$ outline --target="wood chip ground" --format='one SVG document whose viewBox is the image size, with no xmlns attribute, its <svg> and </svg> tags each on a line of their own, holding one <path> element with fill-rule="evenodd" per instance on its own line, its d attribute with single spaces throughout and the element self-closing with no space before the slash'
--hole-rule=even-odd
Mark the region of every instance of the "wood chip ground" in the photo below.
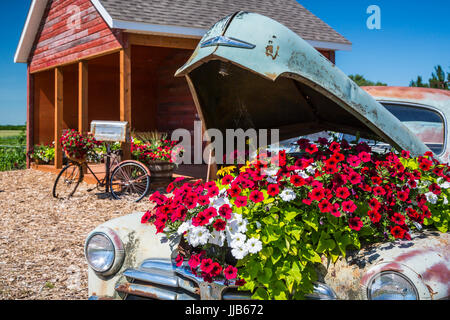
<svg viewBox="0 0 450 320">
<path fill-rule="evenodd" d="M 87 285 L 87 265 L 85 261 L 83 249 L 85 239 L 89 232 L 99 225 L 111 219 L 137 211 L 146 211 L 150 206 L 149 200 L 144 199 L 139 204 L 109 199 L 99 191 L 86 192 L 93 186 L 83 183 L 72 199 L 63 201 L 52 198 L 51 192 L 55 178 L 55 174 L 31 170 L 10 172 L 0 172 L 0 299 L 71 300 L 82 300 L 88 298 Z"/>
</svg>

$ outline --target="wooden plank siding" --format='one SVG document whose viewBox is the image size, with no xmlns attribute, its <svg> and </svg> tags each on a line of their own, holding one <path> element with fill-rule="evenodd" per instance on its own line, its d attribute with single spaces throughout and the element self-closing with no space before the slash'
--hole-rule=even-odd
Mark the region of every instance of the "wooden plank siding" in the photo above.
<svg viewBox="0 0 450 320">
<path fill-rule="evenodd" d="M 92 4 L 90 0 L 54 0 L 49 2 L 44 15 L 29 58 L 30 72 L 32 73 L 78 61 L 100 54 L 122 48 L 121 41 L 121 31 L 117 30 L 111 30 Z"/>
</svg>

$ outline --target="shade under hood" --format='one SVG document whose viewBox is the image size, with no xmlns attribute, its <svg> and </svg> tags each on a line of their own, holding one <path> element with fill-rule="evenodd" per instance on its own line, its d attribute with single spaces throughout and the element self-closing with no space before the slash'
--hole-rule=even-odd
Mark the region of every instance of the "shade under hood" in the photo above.
<svg viewBox="0 0 450 320">
<path fill-rule="evenodd" d="M 258 14 L 244 12 L 240 12 L 223 19 L 208 31 L 187 63 L 177 71 L 176 76 L 186 76 L 199 113 L 207 129 L 214 128 L 224 131 L 228 129 L 280 129 L 280 138 L 289 138 L 327 130 L 354 134 L 358 131 L 362 136 L 371 137 L 376 136 L 398 148 L 410 150 L 415 156 L 430 150 L 418 138 L 395 117 L 350 79 L 339 69 L 305 41 L 289 29 L 274 20 Z"/>
</svg>

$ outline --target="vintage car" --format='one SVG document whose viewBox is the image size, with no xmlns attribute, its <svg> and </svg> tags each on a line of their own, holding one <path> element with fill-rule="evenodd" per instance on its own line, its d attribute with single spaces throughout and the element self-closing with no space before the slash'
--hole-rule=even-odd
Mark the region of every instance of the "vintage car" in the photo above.
<svg viewBox="0 0 450 320">
<path fill-rule="evenodd" d="M 438 90 L 398 88 L 360 88 L 333 64 L 301 38 L 279 23 L 261 15 L 245 12 L 238 12 L 221 20 L 208 31 L 187 63 L 179 69 L 176 76 L 185 76 L 202 120 L 206 128 L 280 129 L 281 140 L 328 130 L 348 135 L 358 134 L 367 139 L 377 139 L 400 150 L 408 150 L 416 156 L 431 150 L 443 161 L 449 162 L 449 149 L 447 134 L 447 118 L 450 114 L 450 94 Z M 206 283 L 192 274 L 187 267 L 176 267 L 173 262 L 177 254 L 178 240 L 165 238 L 150 224 L 141 224 L 142 213 L 134 213 L 107 222 L 93 230 L 86 239 L 85 253 L 89 268 L 89 299 L 146 299 L 179 300 L 221 299 L 226 300 L 248 299 L 249 295 L 221 282 Z M 377 244 L 349 254 L 334 264 L 324 259 L 317 267 L 319 278 L 310 299 L 396 299 L 419 300 L 450 298 L 450 234 L 423 230 L 414 234 L 411 240 Z"/>
</svg>

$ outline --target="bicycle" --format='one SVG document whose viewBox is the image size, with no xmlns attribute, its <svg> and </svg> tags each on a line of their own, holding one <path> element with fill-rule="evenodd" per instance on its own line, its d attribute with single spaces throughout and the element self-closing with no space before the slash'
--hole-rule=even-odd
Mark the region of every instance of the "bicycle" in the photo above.
<svg viewBox="0 0 450 320">
<path fill-rule="evenodd" d="M 106 173 L 104 179 L 99 179 L 89 166 L 87 162 L 79 162 L 71 160 L 61 171 L 55 181 L 53 188 L 53 197 L 60 199 L 67 199 L 73 196 L 79 185 L 84 180 L 84 167 L 92 174 L 97 181 L 97 189 L 105 188 L 106 193 L 110 192 L 114 199 L 127 199 L 131 201 L 138 202 L 146 195 L 150 189 L 150 171 L 145 165 L 137 161 L 129 160 L 119 162 L 118 158 L 121 152 L 111 151 L 109 144 L 107 144 L 107 151 L 105 165 Z M 87 190 L 90 192 L 96 188 Z"/>
</svg>

